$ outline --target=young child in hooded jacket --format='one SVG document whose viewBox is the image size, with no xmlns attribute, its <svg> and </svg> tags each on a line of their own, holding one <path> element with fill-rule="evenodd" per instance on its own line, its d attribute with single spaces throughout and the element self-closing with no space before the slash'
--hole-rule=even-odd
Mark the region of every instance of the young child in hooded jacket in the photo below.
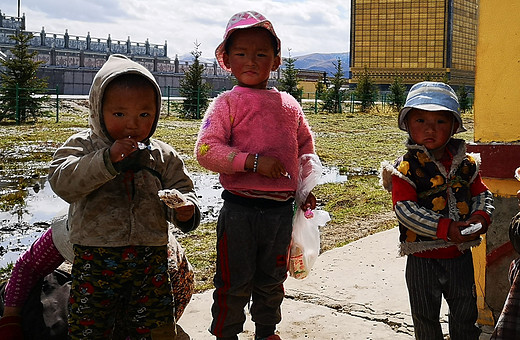
<svg viewBox="0 0 520 340">
<path fill-rule="evenodd" d="M 54 318 L 44 325 L 32 327 L 35 315 L 30 310 L 36 306 L 30 303 L 41 303 L 40 301 L 30 300 L 30 295 L 35 288 L 40 293 L 46 289 L 44 279 L 67 260 L 71 264 L 74 259 L 73 245 L 69 241 L 67 216 L 63 215 L 56 218 L 51 221 L 50 227 L 18 258 L 11 272 L 11 276 L 6 284 L 4 294 L 0 298 L 3 303 L 3 313 L 0 319 L 0 340 L 22 340 L 27 337 L 31 339 L 37 334 L 51 330 L 54 335 L 64 337 L 67 333 L 67 326 L 60 321 L 67 322 L 66 315 L 59 312 L 67 310 L 67 305 L 60 306 L 61 299 L 50 301 L 51 297 L 46 297 L 47 304 L 54 314 Z M 183 249 L 170 231 L 169 237 L 168 268 L 174 300 L 174 315 L 175 323 L 179 320 L 191 298 L 194 290 L 194 273 Z M 116 325 L 112 339 L 127 339 L 127 335 L 121 334 L 125 329 L 119 329 Z M 120 310 L 115 322 L 120 328 L 123 321 L 121 317 L 126 312 Z M 41 318 L 46 312 L 44 307 Z"/>
<path fill-rule="evenodd" d="M 494 208 L 492 195 L 481 179 L 479 172 L 479 159 L 474 155 L 467 154 L 465 140 L 452 138 L 453 134 L 464 131 L 457 97 L 451 86 L 438 82 L 421 82 L 411 87 L 404 107 L 400 112 L 398 119 L 400 129 L 408 132 L 407 152 L 393 164 L 383 163 L 382 180 L 384 187 L 391 192 L 395 212 L 399 223 L 401 254 L 408 255 L 405 275 L 408 289 L 416 339 L 444 339 L 439 320 L 442 295 L 449 305 L 449 331 L 451 339 L 479 339 L 480 330 L 475 324 L 478 316 L 471 247 L 480 244 L 480 235 L 487 231 Z M 478 223 L 482 224 L 482 229 L 466 234 L 461 230 Z"/>
<path fill-rule="evenodd" d="M 167 268 L 168 220 L 185 232 L 199 226 L 200 214 L 192 182 L 181 158 L 170 145 L 152 138 L 160 115 L 161 92 L 152 74 L 144 67 L 121 55 L 112 55 L 95 76 L 89 95 L 90 105 L 89 128 L 70 137 L 55 153 L 49 169 L 49 181 L 55 193 L 69 203 L 70 242 L 74 245 L 73 277 L 70 296 L 69 335 L 73 339 L 109 338 L 113 331 L 116 306 L 123 303 L 128 334 L 132 339 L 148 339 L 174 336 L 173 303 Z M 158 192 L 165 189 L 176 189 L 184 195 L 188 203 L 178 208 L 171 208 L 160 200 Z"/>
<path fill-rule="evenodd" d="M 223 42 L 218 46 L 215 53 L 220 66 L 234 75 L 238 81 L 238 85 L 216 98 L 208 109 L 202 123 L 195 149 L 196 156 L 200 164 L 207 169 L 220 173 L 220 181 L 224 189 L 222 195 L 224 202 L 217 224 L 217 267 L 214 279 L 215 289 L 213 297 L 211 333 L 219 339 L 238 339 L 237 334 L 242 332 L 245 319 L 244 308 L 252 296 L 251 314 L 255 325 L 255 339 L 281 339 L 275 334 L 276 326 L 281 320 L 281 305 L 284 294 L 283 284 L 287 276 L 288 252 L 292 234 L 293 198 L 297 188 L 300 156 L 314 152 L 314 144 L 308 124 L 297 101 L 288 94 L 267 86 L 271 71 L 275 71 L 280 65 L 280 42 L 270 22 L 258 12 L 249 11 L 234 14 L 228 23 Z M 315 197 L 310 193 L 301 209 L 315 208 Z"/>
</svg>

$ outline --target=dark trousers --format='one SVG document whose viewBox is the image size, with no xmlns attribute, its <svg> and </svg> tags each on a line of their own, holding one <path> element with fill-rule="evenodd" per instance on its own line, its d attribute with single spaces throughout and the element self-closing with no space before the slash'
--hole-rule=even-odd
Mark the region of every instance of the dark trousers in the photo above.
<svg viewBox="0 0 520 340">
<path fill-rule="evenodd" d="M 289 203 L 282 205 L 268 207 L 262 206 L 247 206 L 225 201 L 220 213 L 217 226 L 217 265 L 214 280 L 215 289 L 213 296 L 211 333 L 218 337 L 232 337 L 241 332 L 245 321 L 244 308 L 252 297 L 251 313 L 258 330 L 259 325 L 275 326 L 281 321 L 281 305 L 284 295 L 283 283 L 287 277 L 287 258 L 292 232 L 293 205 Z"/>
<path fill-rule="evenodd" d="M 412 255 L 408 256 L 405 275 L 408 288 L 415 334 L 415 338 L 421 340 L 440 340 L 444 339 L 439 319 L 442 295 L 446 299 L 449 309 L 449 332 L 451 340 L 479 340 L 480 329 L 475 324 L 478 316 L 474 278 L 474 272 L 471 251 L 467 252 L 461 256 L 451 259 L 441 259 L 421 258 Z"/>
</svg>

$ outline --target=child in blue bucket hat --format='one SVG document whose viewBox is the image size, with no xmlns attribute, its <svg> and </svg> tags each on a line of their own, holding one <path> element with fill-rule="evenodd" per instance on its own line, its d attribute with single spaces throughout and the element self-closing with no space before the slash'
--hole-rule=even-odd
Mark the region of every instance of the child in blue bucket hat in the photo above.
<svg viewBox="0 0 520 340">
<path fill-rule="evenodd" d="M 478 316 L 472 256 L 470 248 L 479 244 L 481 240 L 480 235 L 487 231 L 494 208 L 492 195 L 482 180 L 479 172 L 480 160 L 477 154 L 467 154 L 465 140 L 453 138 L 454 134 L 465 131 L 460 114 L 458 98 L 450 86 L 440 82 L 424 81 L 411 87 L 405 104 L 398 117 L 399 128 L 408 133 L 407 152 L 394 163 L 382 162 L 381 183 L 392 194 L 393 206 L 399 223 L 400 235 L 400 252 L 402 256 L 408 255 L 405 275 L 407 284 L 416 339 L 444 339 L 439 319 L 441 300 L 443 295 L 449 306 L 449 331 L 451 339 L 479 339 L 480 329 L 475 325 Z"/>
</svg>

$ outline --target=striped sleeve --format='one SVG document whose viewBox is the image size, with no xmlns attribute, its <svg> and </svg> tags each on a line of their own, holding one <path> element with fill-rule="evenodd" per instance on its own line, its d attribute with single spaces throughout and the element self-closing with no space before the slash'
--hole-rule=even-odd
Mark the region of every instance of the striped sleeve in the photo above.
<svg viewBox="0 0 520 340">
<path fill-rule="evenodd" d="M 394 208 L 398 221 L 407 228 L 420 235 L 431 237 L 437 237 L 437 228 L 442 215 L 434 212 L 434 211 L 419 206 L 417 202 L 409 201 L 397 201 Z"/>
<path fill-rule="evenodd" d="M 484 212 L 491 218 L 493 212 L 495 208 L 494 209 L 493 202 L 493 194 L 488 190 L 486 190 L 477 195 L 472 197 L 472 213 L 476 212 L 477 211 L 482 211 Z"/>
</svg>

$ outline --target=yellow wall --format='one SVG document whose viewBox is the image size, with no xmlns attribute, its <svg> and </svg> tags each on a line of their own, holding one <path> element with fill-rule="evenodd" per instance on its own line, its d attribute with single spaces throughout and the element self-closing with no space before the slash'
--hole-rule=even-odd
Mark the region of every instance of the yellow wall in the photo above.
<svg viewBox="0 0 520 340">
<path fill-rule="evenodd" d="M 473 250 L 475 269 L 475 277 L 478 289 L 479 323 L 493 325 L 502 308 L 503 302 L 509 289 L 509 284 L 506 279 L 508 266 L 506 254 L 502 254 L 504 263 L 487 263 L 487 256 L 502 245 L 507 238 L 509 220 L 505 217 L 515 213 L 510 207 L 516 207 L 515 193 L 520 187 L 520 182 L 513 180 L 513 170 L 518 159 L 511 151 L 520 141 L 520 2 L 516 0 L 479 0 L 478 36 L 476 62 L 474 114 L 474 139 L 478 147 L 496 143 L 502 151 L 503 163 L 511 168 L 510 174 L 504 174 L 497 178 L 484 177 L 486 183 L 495 196 L 495 215 L 492 227 L 495 231 L 487 234 L 482 245 Z M 482 171 L 485 167 L 493 167 L 493 164 L 486 163 L 483 155 Z"/>
<path fill-rule="evenodd" d="M 483 180 L 490 190 L 495 196 L 506 197 L 516 197 L 517 191 L 520 191 L 520 182 L 515 179 L 499 179 L 495 178 L 483 177 Z M 518 163 L 520 164 L 520 160 Z"/>
<path fill-rule="evenodd" d="M 302 88 L 303 92 L 303 98 L 301 99 L 313 99 L 315 98 L 315 94 L 317 81 L 299 81 L 298 84 L 298 88 Z"/>
<path fill-rule="evenodd" d="M 477 53 L 475 97 L 475 141 L 484 143 L 491 142 L 511 142 L 520 140 L 520 2 L 516 0 L 503 0 L 499 1 L 487 0 L 481 0 L 479 7 L 479 19 Z"/>
</svg>

